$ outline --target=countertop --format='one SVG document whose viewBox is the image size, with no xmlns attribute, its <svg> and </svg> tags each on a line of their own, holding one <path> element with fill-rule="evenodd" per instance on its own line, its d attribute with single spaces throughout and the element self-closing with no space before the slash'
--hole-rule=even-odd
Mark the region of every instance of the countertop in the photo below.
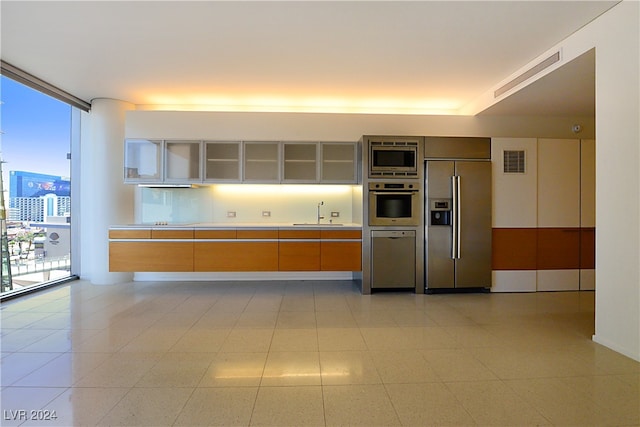
<svg viewBox="0 0 640 427">
<path fill-rule="evenodd" d="M 306 229 L 310 228 L 317 229 L 334 229 L 338 230 L 345 229 L 361 229 L 363 225 L 354 223 L 339 223 L 333 224 L 323 223 L 319 224 L 315 223 L 212 223 L 189 223 L 185 224 L 179 223 L 136 224 L 112 225 L 109 229 L 203 229 L 299 229 Z"/>
</svg>

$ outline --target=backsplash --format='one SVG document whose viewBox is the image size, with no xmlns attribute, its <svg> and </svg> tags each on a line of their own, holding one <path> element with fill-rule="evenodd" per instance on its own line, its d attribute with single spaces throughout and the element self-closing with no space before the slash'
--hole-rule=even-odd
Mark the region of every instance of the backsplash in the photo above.
<svg viewBox="0 0 640 427">
<path fill-rule="evenodd" d="M 320 209 L 320 214 L 325 217 L 321 222 L 347 223 L 360 222 L 362 192 L 359 186 L 349 185 L 280 185 L 219 184 L 198 188 L 138 188 L 136 198 L 136 222 L 146 224 L 158 222 L 166 222 L 170 224 L 191 223 L 313 223 L 317 222 L 317 210 L 319 202 L 324 202 Z M 340 217 L 331 217 L 331 212 L 338 212 Z"/>
</svg>

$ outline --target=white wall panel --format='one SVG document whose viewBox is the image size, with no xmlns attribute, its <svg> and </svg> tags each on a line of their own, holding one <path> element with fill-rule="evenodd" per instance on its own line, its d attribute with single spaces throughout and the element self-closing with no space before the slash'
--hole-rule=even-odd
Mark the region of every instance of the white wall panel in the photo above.
<svg viewBox="0 0 640 427">
<path fill-rule="evenodd" d="M 596 211 L 595 189 L 596 181 L 596 143 L 594 139 L 588 140 L 581 140 L 581 171 L 580 175 L 581 185 L 581 209 L 580 207 L 581 216 L 580 223 L 581 227 L 595 227 L 596 221 L 595 217 Z"/>
<path fill-rule="evenodd" d="M 595 290 L 595 269 L 580 269 L 580 290 Z"/>
<path fill-rule="evenodd" d="M 536 292 L 537 288 L 537 271 L 533 270 L 520 270 L 518 271 L 493 271 L 492 276 L 492 285 L 491 292 Z"/>
<path fill-rule="evenodd" d="M 539 139 L 538 147 L 538 227 L 580 227 L 580 140 Z"/>
<path fill-rule="evenodd" d="M 580 287 L 580 270 L 574 269 L 569 270 L 538 270 L 537 275 L 537 291 L 577 291 Z"/>
<path fill-rule="evenodd" d="M 583 137 L 594 137 L 593 119 L 582 117 L 514 117 L 486 116 L 444 116 L 377 114 L 290 113 L 215 112 L 197 111 L 169 111 L 137 110 L 128 112 L 125 133 L 127 138 L 203 139 L 222 140 L 241 140 L 340 141 L 356 141 L 363 135 L 456 136 L 505 137 L 524 137 L 573 138 L 571 127 L 573 123 L 583 123 Z"/>
<path fill-rule="evenodd" d="M 493 206 L 492 219 L 494 228 L 523 227 L 537 227 L 537 142 L 536 138 L 492 138 L 492 188 Z M 505 150 L 525 151 L 525 173 L 504 173 L 503 163 Z"/>
</svg>

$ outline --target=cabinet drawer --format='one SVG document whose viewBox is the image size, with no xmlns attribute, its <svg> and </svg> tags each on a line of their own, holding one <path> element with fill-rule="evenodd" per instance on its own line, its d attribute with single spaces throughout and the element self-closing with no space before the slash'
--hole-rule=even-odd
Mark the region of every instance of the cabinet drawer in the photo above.
<svg viewBox="0 0 640 427">
<path fill-rule="evenodd" d="M 156 242 L 143 241 L 139 242 L 109 242 L 109 270 L 121 272 L 184 272 L 193 271 L 193 242 Z"/>
<path fill-rule="evenodd" d="M 304 230 L 279 230 L 279 239 L 319 239 L 321 234 L 319 229 L 310 230 L 306 229 Z"/>
<path fill-rule="evenodd" d="M 167 229 L 160 230 L 152 229 L 151 232 L 151 239 L 194 239 L 194 230 L 192 229 L 185 230 Z"/>
<path fill-rule="evenodd" d="M 147 239 L 151 238 L 151 232 L 150 228 L 145 230 L 109 230 L 109 239 Z"/>
<path fill-rule="evenodd" d="M 325 242 L 324 240 L 321 244 L 321 262 L 320 269 L 323 271 L 361 271 L 361 256 L 362 258 L 361 242 Z"/>
<path fill-rule="evenodd" d="M 236 229 L 222 230 L 204 230 L 196 229 L 194 234 L 196 239 L 235 239 L 237 234 Z"/>
<path fill-rule="evenodd" d="M 320 242 L 288 242 L 284 241 L 279 243 L 279 271 L 318 271 L 320 268 Z"/>
<path fill-rule="evenodd" d="M 237 230 L 237 239 L 278 239 L 278 232 L 277 228 L 272 230 Z"/>
<path fill-rule="evenodd" d="M 243 241 L 231 242 L 226 241 L 222 242 L 194 242 L 194 271 L 207 272 L 224 271 L 228 272 L 241 271 L 278 271 L 278 242 L 241 242 Z"/>
<path fill-rule="evenodd" d="M 361 230 L 333 230 L 335 229 L 327 230 L 322 229 L 321 232 L 321 239 L 361 239 L 362 235 Z"/>
</svg>

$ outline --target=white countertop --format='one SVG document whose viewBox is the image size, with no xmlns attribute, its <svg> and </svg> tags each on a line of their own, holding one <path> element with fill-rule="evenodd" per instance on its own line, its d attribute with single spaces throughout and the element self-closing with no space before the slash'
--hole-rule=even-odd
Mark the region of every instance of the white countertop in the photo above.
<svg viewBox="0 0 640 427">
<path fill-rule="evenodd" d="M 341 223 L 333 224 L 323 223 L 319 224 L 315 223 L 212 223 L 193 223 L 183 224 L 179 223 L 147 224 L 136 224 L 114 225 L 110 226 L 110 229 L 185 229 L 193 228 L 194 229 L 227 229 L 231 228 L 242 229 L 292 229 L 311 228 L 334 229 L 361 229 L 363 225 L 354 223 Z"/>
</svg>

